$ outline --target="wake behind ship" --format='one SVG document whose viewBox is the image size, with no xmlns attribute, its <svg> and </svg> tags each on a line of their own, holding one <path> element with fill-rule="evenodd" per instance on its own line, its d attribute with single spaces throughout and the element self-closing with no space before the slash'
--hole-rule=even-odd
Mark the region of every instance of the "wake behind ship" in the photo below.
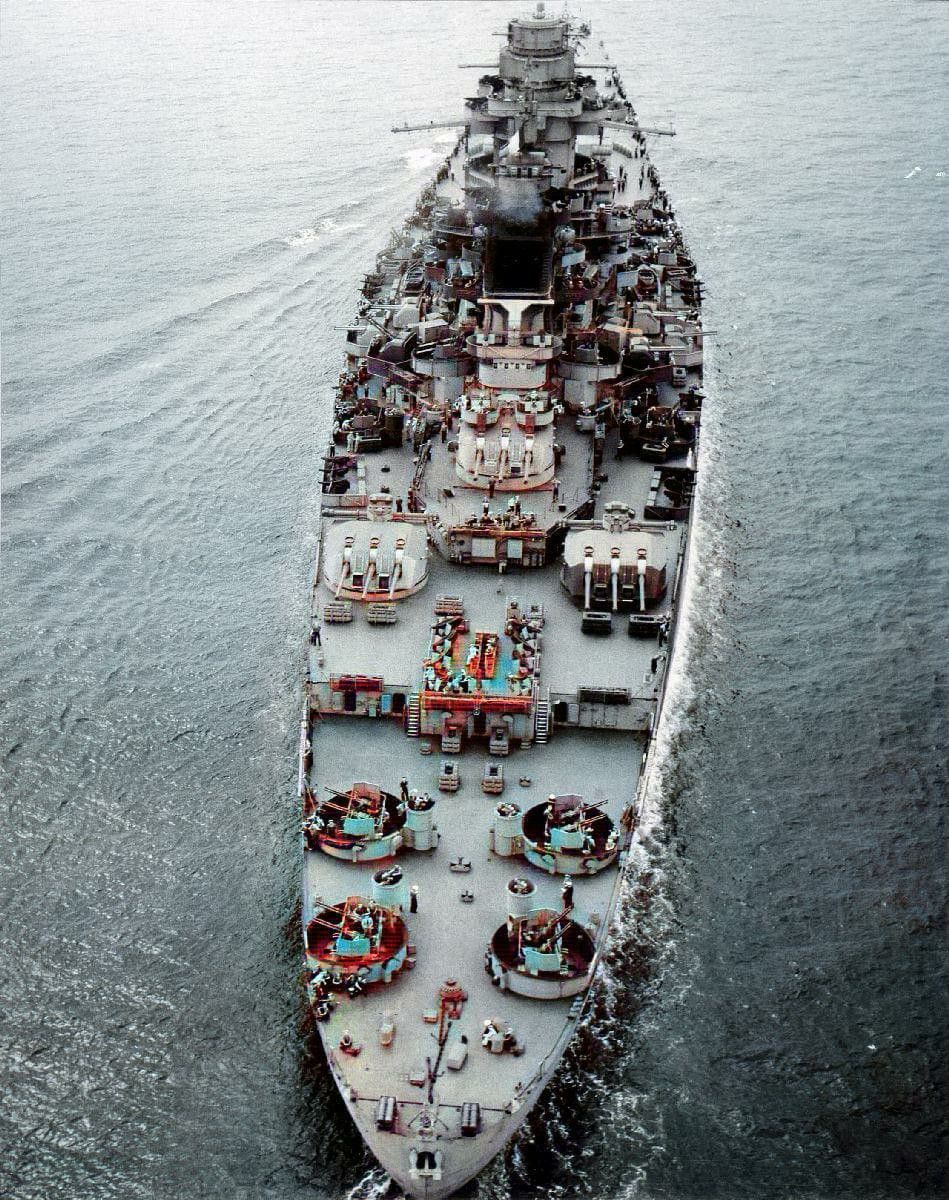
<svg viewBox="0 0 949 1200">
<path fill-rule="evenodd" d="M 502 1150 L 540 1096 L 585 1013 L 636 834 L 686 566 L 703 394 L 700 283 L 645 149 L 645 136 L 613 67 L 576 61 L 586 30 L 537 7 L 535 15 L 509 22 L 506 45 L 465 106 L 458 144 L 366 281 L 336 395 L 333 440 L 323 460 L 322 518 L 315 576 L 299 775 L 304 845 L 303 922 L 307 999 L 344 1101 L 377 1160 L 408 1194 L 433 1200 L 452 1193 Z"/>
</svg>

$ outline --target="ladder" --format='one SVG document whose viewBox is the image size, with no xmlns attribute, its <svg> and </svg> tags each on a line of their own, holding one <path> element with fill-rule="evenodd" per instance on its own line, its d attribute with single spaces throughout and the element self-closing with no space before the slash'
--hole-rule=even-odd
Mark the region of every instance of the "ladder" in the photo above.
<svg viewBox="0 0 949 1200">
<path fill-rule="evenodd" d="M 535 709 L 534 726 L 535 743 L 540 744 L 547 744 L 550 728 L 550 710 L 549 699 L 538 699 Z"/>
<path fill-rule="evenodd" d="M 406 733 L 408 737 L 419 737 L 420 733 L 421 705 L 419 693 L 412 693 L 409 699 L 407 713 Z"/>
</svg>

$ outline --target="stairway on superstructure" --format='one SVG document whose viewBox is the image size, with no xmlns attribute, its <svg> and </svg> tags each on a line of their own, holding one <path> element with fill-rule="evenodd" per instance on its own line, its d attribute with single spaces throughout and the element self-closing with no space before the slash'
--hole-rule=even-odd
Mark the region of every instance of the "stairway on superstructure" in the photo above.
<svg viewBox="0 0 949 1200">
<path fill-rule="evenodd" d="M 418 693 L 412 693 L 409 699 L 406 732 L 407 736 L 414 738 L 420 736 L 420 727 L 421 705 Z"/>
<path fill-rule="evenodd" d="M 548 699 L 538 699 L 535 710 L 535 743 L 540 744 L 546 744 L 549 736 L 550 722 L 550 707 Z"/>
</svg>

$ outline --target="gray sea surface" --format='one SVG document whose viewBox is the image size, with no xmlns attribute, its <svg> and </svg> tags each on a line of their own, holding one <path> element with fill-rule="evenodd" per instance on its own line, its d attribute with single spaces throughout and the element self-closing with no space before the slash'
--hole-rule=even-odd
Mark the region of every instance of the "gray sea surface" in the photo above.
<svg viewBox="0 0 949 1200">
<path fill-rule="evenodd" d="M 382 1185 L 301 1022 L 295 918 L 299 870 L 294 758 L 308 586 L 317 525 L 318 469 L 347 322 L 363 275 L 453 142 L 452 131 L 392 136 L 395 121 L 454 117 L 476 74 L 455 64 L 490 59 L 514 5 L 483 3 L 5 1 L 0 12 L 3 238 L 0 1016 L 0 1194 L 22 1200 L 205 1197 L 335 1200 L 378 1193 Z M 710 355 L 703 480 L 685 652 L 678 659 L 647 874 L 628 893 L 595 1014 L 520 1137 L 468 1190 L 480 1199 L 795 1200 L 938 1197 L 945 1186 L 944 712 L 946 553 L 947 4 L 931 3 L 601 2 L 583 8 L 624 79 L 643 122 L 673 120 L 678 134 L 651 149 L 706 283 Z"/>
</svg>

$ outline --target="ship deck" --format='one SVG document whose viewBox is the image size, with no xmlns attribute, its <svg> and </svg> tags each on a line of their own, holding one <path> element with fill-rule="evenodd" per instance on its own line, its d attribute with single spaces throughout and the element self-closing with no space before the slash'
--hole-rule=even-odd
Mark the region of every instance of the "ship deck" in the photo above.
<svg viewBox="0 0 949 1200">
<path fill-rule="evenodd" d="M 397 792 L 400 778 L 437 798 L 436 819 L 441 841 L 433 852 L 403 851 L 398 859 L 408 883 L 419 885 L 419 911 L 406 915 L 410 940 L 417 948 L 417 965 L 354 1000 L 338 993 L 338 1007 L 321 1029 L 330 1051 L 346 1029 L 363 1048 L 356 1059 L 337 1053 L 333 1059 L 360 1123 L 372 1125 L 379 1096 L 395 1095 L 408 1125 L 424 1099 L 423 1090 L 409 1083 L 411 1073 L 424 1073 L 426 1056 L 433 1061 L 439 1052 L 433 1028 L 422 1015 L 437 1012 L 439 986 L 454 977 L 469 994 L 460 1018 L 452 1027 L 448 1047 L 464 1033 L 469 1043 L 468 1061 L 460 1071 L 442 1070 L 437 1085 L 438 1100 L 446 1108 L 474 1100 L 501 1116 L 515 1094 L 526 1094 L 533 1078 L 543 1073 L 562 1033 L 569 1034 L 571 1000 L 534 1000 L 494 988 L 482 962 L 487 943 L 506 918 L 506 885 L 510 879 L 527 874 L 537 886 L 538 903 L 559 910 L 563 876 L 548 876 L 519 858 L 502 858 L 489 850 L 489 826 L 498 799 L 516 801 L 525 810 L 553 793 L 576 793 L 602 804 L 615 822 L 635 794 L 641 759 L 642 739 L 607 732 L 561 731 L 548 744 L 511 752 L 503 761 L 505 786 L 502 798 L 481 791 L 482 769 L 489 755 L 480 747 L 452 757 L 459 767 L 462 783 L 456 794 L 442 795 L 437 788 L 441 754 L 421 755 L 420 740 L 407 739 L 399 723 L 379 723 L 370 730 L 357 718 L 329 717 L 314 727 L 314 765 L 310 781 L 316 793 L 367 779 Z M 341 862 L 315 850 L 305 853 L 304 902 L 306 915 L 318 899 L 334 903 L 349 895 L 368 894 L 376 864 Z M 595 876 L 574 879 L 577 917 L 607 913 L 619 877 L 616 863 Z M 509 1024 L 526 1047 L 523 1056 L 491 1054 L 480 1045 L 486 1018 Z M 398 1031 L 391 1049 L 380 1046 L 379 1029 L 385 1013 L 394 1014 Z M 470 873 L 454 873 L 448 865 L 457 857 L 471 860 Z M 475 896 L 469 904 L 460 899 L 466 889 Z M 456 1135 L 457 1113 L 447 1127 Z"/>
<path fill-rule="evenodd" d="M 317 798 L 364 780 L 397 794 L 401 780 L 435 798 L 439 845 L 432 851 L 401 850 L 396 861 L 418 893 L 418 911 L 405 913 L 412 965 L 354 998 L 334 990 L 335 1010 L 319 1027 L 340 1092 L 369 1146 L 395 1179 L 414 1196 L 445 1196 L 503 1148 L 552 1074 L 575 1027 L 588 988 L 562 999 L 533 998 L 496 987 L 485 967 L 485 950 L 508 914 L 508 883 L 526 877 L 535 884 L 534 906 L 561 912 L 564 880 L 523 859 L 495 854 L 489 838 L 498 801 L 516 802 L 523 812 L 553 796 L 575 794 L 600 805 L 619 831 L 620 816 L 636 799 L 643 759 L 662 695 L 669 653 L 664 639 L 627 637 L 626 613 L 614 612 L 610 636 L 583 633 L 581 611 L 560 581 L 561 566 L 466 565 L 443 558 L 446 529 L 461 527 L 473 516 L 505 514 L 512 492 L 478 490 L 461 481 L 449 446 L 458 426 L 417 450 L 410 443 L 413 410 L 406 414 L 405 445 L 358 455 L 359 469 L 345 495 L 325 495 L 318 560 L 331 522 L 366 519 L 368 497 L 386 493 L 399 500 L 395 519 L 428 528 L 428 578 L 419 591 L 394 602 L 394 624 L 369 624 L 366 606 L 354 601 L 352 622 L 339 624 L 325 613 L 334 596 L 318 567 L 312 595 L 312 619 L 320 634 L 308 648 L 308 732 L 313 753 L 306 783 Z M 491 759 L 485 735 L 468 723 L 461 754 L 443 755 L 438 736 L 411 735 L 432 634 L 435 601 L 441 596 L 461 597 L 469 630 L 504 633 L 507 605 L 515 597 L 522 611 L 543 605 L 539 672 L 531 704 L 549 703 L 549 724 L 541 738 L 536 722 L 510 738 L 510 755 Z M 572 515 L 592 498 L 592 522 L 602 532 L 607 504 L 626 505 L 636 523 L 657 499 L 660 468 L 631 454 L 619 456 L 617 429 L 608 429 L 602 460 L 594 473 L 590 418 L 579 421 L 562 407 L 555 418 L 556 484 L 517 493 L 524 514 L 533 514 L 537 527 L 566 537 Z M 356 863 L 304 849 L 304 927 L 318 905 L 371 894 L 373 872 L 393 859 Z M 582 153 L 598 152 L 612 177 L 628 176 L 615 197 L 618 205 L 630 208 L 656 191 L 633 129 L 611 124 L 602 142 L 584 137 Z M 574 919 L 590 933 L 599 960 L 629 851 L 623 837 L 619 858 L 598 874 L 573 878 Z M 646 523 L 666 530 L 666 595 L 651 613 L 672 623 L 688 535 L 688 519 Z M 459 1071 L 438 1060 L 439 987 L 455 978 L 468 996 L 447 1034 L 443 1054 L 467 1038 L 468 1058 Z M 459 140 L 434 188 L 437 202 L 463 202 L 465 145 Z M 446 1154 L 438 1181 L 408 1177 L 412 1147 L 437 1147 Z M 511 1027 L 525 1052 L 493 1054 L 480 1045 L 485 1020 Z M 344 691 L 359 691 L 341 676 L 382 684 L 387 707 L 362 697 L 360 715 L 344 715 Z M 388 312 L 399 307 L 404 267 L 393 257 L 375 299 Z M 657 382 L 654 403 L 675 408 L 681 388 L 701 384 L 701 373 L 690 369 L 685 383 Z M 482 1127 L 476 1138 L 462 1137 L 461 1108 L 472 1101 L 481 1106 Z M 503 766 L 504 794 L 484 794 L 481 784 L 487 762 Z M 403 228 L 416 253 L 433 235 L 417 214 Z M 462 780 L 453 794 L 438 791 L 440 767 L 450 760 Z M 392 1129 L 377 1127 L 377 1104 L 385 1096 L 397 1101 Z M 504 645 L 496 685 L 483 691 L 504 693 L 511 664 Z M 397 1030 L 390 1046 L 381 1045 L 380 1026 L 393 1019 Z M 361 1048 L 355 1057 L 339 1050 L 344 1032 Z M 361 388 L 378 398 L 380 381 L 360 375 Z M 450 869 L 457 859 L 471 862 L 465 873 Z M 408 512 L 410 493 L 425 513 Z M 686 467 L 686 455 L 663 466 Z"/>
<path fill-rule="evenodd" d="M 503 631 L 506 601 L 515 596 L 524 610 L 532 604 L 543 604 L 545 616 L 542 644 L 541 687 L 553 697 L 575 699 L 579 689 L 625 689 L 645 706 L 654 703 L 657 689 L 653 661 L 658 653 L 655 640 L 639 641 L 626 636 L 624 615 L 617 614 L 610 637 L 582 634 L 581 613 L 559 582 L 559 568 L 508 569 L 503 576 L 485 566 L 448 564 L 430 546 L 428 582 L 421 591 L 398 602 L 395 625 L 371 626 L 359 604 L 354 605 L 354 620 L 348 624 L 321 624 L 321 646 L 310 648 L 309 680 L 325 685 L 333 674 L 380 675 L 389 687 L 407 692 L 418 689 L 437 595 L 462 595 L 471 629 Z M 436 442 L 424 476 L 422 494 L 428 504 L 427 514 L 436 514 L 444 521 L 462 521 L 481 512 L 486 501 L 492 514 L 503 514 L 512 493 L 498 492 L 493 498 L 460 484 L 444 445 Z M 630 456 L 618 457 L 615 431 L 607 439 L 594 515 L 601 520 L 606 503 L 625 503 L 640 518 L 658 477 L 658 467 Z M 564 413 L 557 422 L 556 436 L 566 451 L 561 466 L 560 504 L 571 512 L 589 491 L 591 438 L 576 431 L 573 418 Z M 368 495 L 387 486 L 395 496 L 406 490 L 415 469 L 412 447 L 407 446 L 362 457 Z M 539 523 L 565 515 L 555 508 L 550 489 L 518 493 L 525 511 L 536 513 Z M 315 619 L 334 594 L 321 582 L 313 594 Z M 670 543 L 668 597 L 674 594 L 677 543 Z M 677 394 L 669 384 L 659 385 L 661 402 L 672 405 Z M 325 519 L 355 520 L 359 511 L 338 509 Z M 656 610 L 659 615 L 671 611 L 668 598 Z M 671 467 L 684 463 L 684 458 L 663 465 Z"/>
<path fill-rule="evenodd" d="M 543 604 L 545 612 L 540 671 L 541 687 L 556 700 L 559 696 L 574 698 L 580 688 L 630 690 L 632 697 L 650 705 L 655 699 L 655 678 L 650 666 L 658 651 L 655 641 L 627 638 L 621 613 L 610 637 L 583 634 L 580 629 L 581 615 L 557 580 L 556 568 L 508 573 L 501 577 L 484 567 L 448 565 L 433 551 L 429 560 L 429 580 L 423 591 L 399 603 L 397 624 L 388 626 L 372 626 L 357 605 L 352 623 L 321 626 L 321 647 L 310 647 L 310 679 L 318 685 L 341 673 L 381 676 L 389 687 L 408 693 L 419 688 L 431 630 L 435 597 L 442 594 L 463 595 L 466 615 L 472 628 L 503 632 L 507 599 L 516 596 L 523 609 L 534 603 Z M 362 726 L 361 736 L 371 743 L 375 740 L 376 731 Z M 328 588 L 320 587 L 320 598 L 324 602 L 332 598 Z"/>
</svg>

